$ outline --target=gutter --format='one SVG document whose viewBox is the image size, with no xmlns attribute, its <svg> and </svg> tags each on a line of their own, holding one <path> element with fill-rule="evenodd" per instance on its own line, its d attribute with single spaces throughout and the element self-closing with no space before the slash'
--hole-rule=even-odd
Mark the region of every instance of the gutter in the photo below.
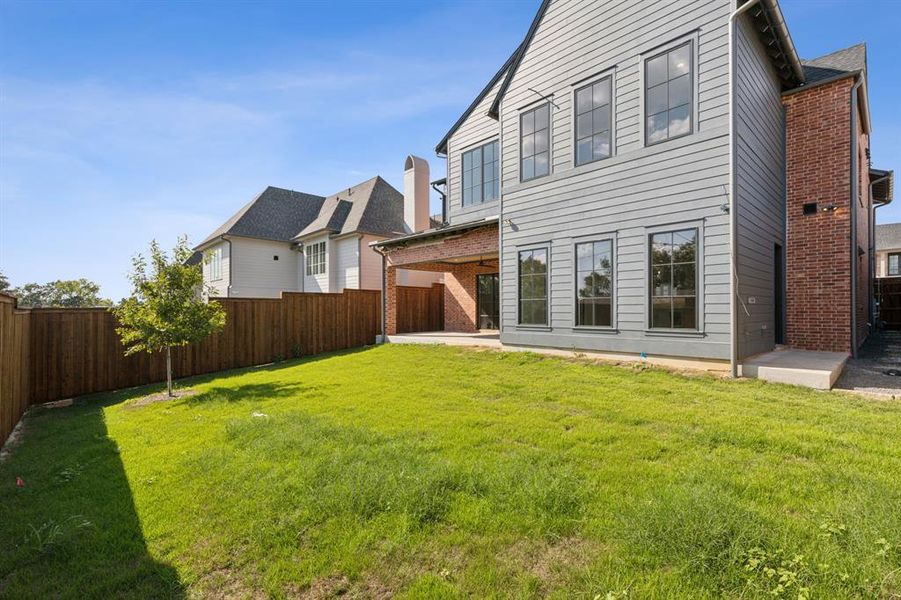
<svg viewBox="0 0 901 600">
<path fill-rule="evenodd" d="M 730 300 L 729 304 L 730 318 L 730 371 L 733 378 L 738 378 L 738 337 L 739 331 L 737 319 L 738 236 L 737 193 L 737 120 L 735 82 L 736 51 L 735 46 L 735 30 L 738 18 L 761 0 L 750 0 L 730 14 L 728 22 L 729 82 L 729 137 L 730 141 L 729 160 L 729 182 L 730 187 L 729 200 L 730 242 Z"/>
<path fill-rule="evenodd" d="M 858 261 L 857 202 L 859 179 L 857 139 L 856 134 L 858 105 L 857 90 L 863 85 L 863 79 L 858 77 L 851 89 L 851 113 L 850 117 L 851 132 L 850 146 L 851 152 L 850 218 L 851 226 L 851 262 L 850 266 L 851 280 L 851 356 L 856 359 L 858 352 L 857 315 L 856 309 L 858 300 L 857 295 Z"/>
</svg>

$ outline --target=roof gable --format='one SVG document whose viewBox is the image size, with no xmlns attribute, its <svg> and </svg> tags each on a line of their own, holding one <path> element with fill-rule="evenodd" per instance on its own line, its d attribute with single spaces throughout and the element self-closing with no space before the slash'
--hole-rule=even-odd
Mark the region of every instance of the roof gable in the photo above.
<svg viewBox="0 0 901 600">
<path fill-rule="evenodd" d="M 403 213 L 403 195 L 378 175 L 357 185 L 327 197 L 317 218 L 293 236 L 296 239 L 325 231 L 337 236 L 356 232 L 389 235 L 404 232 Z"/>
</svg>

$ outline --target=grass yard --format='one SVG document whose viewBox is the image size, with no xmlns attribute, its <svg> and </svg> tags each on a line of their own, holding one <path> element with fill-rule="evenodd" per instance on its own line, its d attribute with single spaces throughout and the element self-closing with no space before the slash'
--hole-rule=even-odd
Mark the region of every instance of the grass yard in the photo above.
<svg viewBox="0 0 901 600">
<path fill-rule="evenodd" d="M 136 407 L 133 401 L 151 388 L 85 398 L 68 408 L 34 410 L 27 419 L 24 441 L 0 467 L 0 597 L 364 597 L 757 598 L 901 598 L 901 404 L 753 382 L 679 376 L 659 370 L 602 366 L 517 353 L 481 352 L 443 347 L 383 346 L 192 380 L 198 395 Z"/>
</svg>

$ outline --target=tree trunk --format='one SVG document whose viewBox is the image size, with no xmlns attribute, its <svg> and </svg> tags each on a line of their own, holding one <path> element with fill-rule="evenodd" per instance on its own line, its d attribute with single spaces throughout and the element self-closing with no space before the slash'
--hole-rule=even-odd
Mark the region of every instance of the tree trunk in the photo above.
<svg viewBox="0 0 901 600">
<path fill-rule="evenodd" d="M 169 397 L 174 397 L 172 383 L 172 376 L 171 353 L 171 347 L 167 346 L 166 349 L 167 375 L 167 392 Z"/>
</svg>

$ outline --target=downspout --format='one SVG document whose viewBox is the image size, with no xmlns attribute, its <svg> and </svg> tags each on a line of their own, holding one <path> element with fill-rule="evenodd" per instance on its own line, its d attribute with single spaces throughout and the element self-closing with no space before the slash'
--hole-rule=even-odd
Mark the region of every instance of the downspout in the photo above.
<svg viewBox="0 0 901 600">
<path fill-rule="evenodd" d="M 730 284 L 730 371 L 733 378 L 738 378 L 738 337 L 739 331 L 737 317 L 738 230 L 737 199 L 737 120 L 735 82 L 735 30 L 738 17 L 742 15 L 759 2 L 759 0 L 750 0 L 730 14 L 728 22 L 729 102 L 729 137 L 730 141 L 729 156 L 729 182 L 730 187 L 729 200 L 730 242 L 730 267 L 731 271 Z"/>
<path fill-rule="evenodd" d="M 889 179 L 892 175 L 886 175 L 871 182 L 868 189 L 871 208 L 870 233 L 870 280 L 871 284 L 870 295 L 870 318 L 871 326 L 875 329 L 877 328 L 876 317 L 876 302 L 875 293 L 876 271 L 876 251 L 875 242 L 876 214 L 877 209 L 886 205 L 886 202 L 880 202 L 878 205 L 873 202 L 873 191 L 875 185 Z"/>
<path fill-rule="evenodd" d="M 851 89 L 851 113 L 850 117 L 851 135 L 851 183 L 850 187 L 851 261 L 850 267 L 851 279 L 851 356 L 856 358 L 858 353 L 857 316 L 857 300 L 858 257 L 857 250 L 858 246 L 857 223 L 857 201 L 859 182 L 858 164 L 857 115 L 858 102 L 857 97 L 857 91 L 863 83 L 863 79 L 858 77 Z"/>
<path fill-rule="evenodd" d="M 387 284 L 386 261 L 386 256 L 381 248 L 375 247 L 381 256 L 382 260 L 381 295 L 381 343 L 387 343 L 386 323 L 387 303 Z"/>
<path fill-rule="evenodd" d="M 503 129 L 502 125 L 503 105 L 503 96 L 499 102 L 498 119 L 498 151 L 499 155 L 498 164 L 498 184 L 499 188 L 498 209 L 498 312 L 498 337 L 502 341 L 504 324 L 503 311 L 503 266 L 503 233 L 505 225 L 503 215 L 504 182 L 503 175 Z"/>
</svg>

